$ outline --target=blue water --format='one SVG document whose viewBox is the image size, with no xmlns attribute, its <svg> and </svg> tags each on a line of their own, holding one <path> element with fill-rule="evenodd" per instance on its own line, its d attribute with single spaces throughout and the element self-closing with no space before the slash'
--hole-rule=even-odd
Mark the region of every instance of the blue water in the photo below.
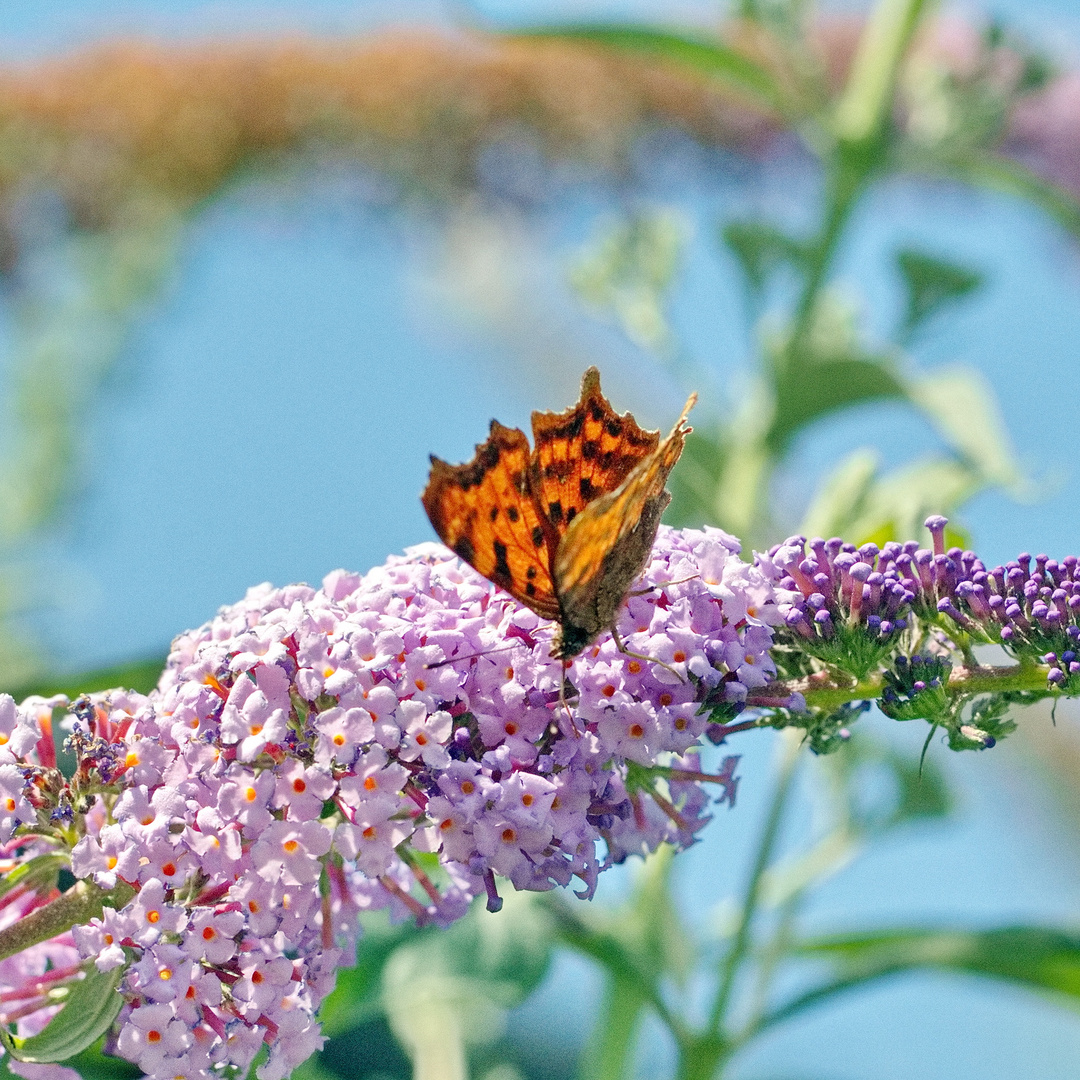
<svg viewBox="0 0 1080 1080">
<path fill-rule="evenodd" d="M 82 494 L 37 556 L 38 581 L 52 582 L 38 629 L 61 664 L 73 670 L 163 651 L 173 633 L 201 621 L 258 581 L 318 580 L 334 566 L 364 568 L 431 534 L 418 502 L 429 450 L 454 461 L 467 457 L 492 416 L 523 425 L 533 407 L 558 407 L 573 399 L 583 366 L 599 361 L 610 398 L 652 427 L 670 423 L 684 392 L 660 366 L 581 312 L 563 279 L 569 257 L 621 204 L 609 186 L 502 172 L 494 155 L 491 184 L 532 183 L 530 215 L 503 201 L 496 223 L 402 213 L 371 176 L 337 172 L 237 189 L 187 228 L 176 270 L 161 299 L 139 320 L 118 368 L 84 420 L 88 459 Z M 872 327 L 885 334 L 899 303 L 889 253 L 914 243 L 968 262 L 988 273 L 986 289 L 923 338 L 914 357 L 925 368 L 957 359 L 978 366 L 1000 397 L 1021 461 L 1047 497 L 1023 508 L 999 493 L 981 497 L 966 511 L 978 548 L 990 560 L 1005 560 L 1022 548 L 1061 555 L 1080 546 L 1080 433 L 1068 392 L 1080 355 L 1080 265 L 1075 248 L 1033 211 L 1006 198 L 898 181 L 865 203 L 839 268 L 840 281 L 863 297 Z M 809 918 L 821 930 L 932 920 L 990 925 L 1019 921 L 1075 921 L 1080 904 L 1079 847 L 1014 744 L 945 762 L 962 795 L 958 816 L 945 825 L 909 827 L 833 879 L 816 898 Z M 1018 991 L 961 979 L 911 977 L 811 1014 L 764 1041 L 739 1066 L 745 1080 L 791 1077 L 1065 1080 L 1080 1059 L 1080 1018 Z M 0 29 L 0 56 L 31 58 L 126 32 L 172 38 L 300 30 L 343 35 L 394 21 L 447 22 L 469 9 L 494 20 L 654 14 L 705 22 L 713 4 L 488 2 L 471 7 L 415 0 L 409 6 L 324 0 L 275 4 L 8 0 Z M 641 202 L 677 208 L 693 231 L 672 315 L 697 360 L 718 373 L 719 393 L 736 398 L 751 346 L 732 265 L 714 244 L 716 219 L 760 211 L 803 223 L 816 180 L 790 160 L 749 166 L 671 138 L 641 148 L 634 190 Z M 680 859 L 680 897 L 688 915 L 704 925 L 717 903 L 736 889 L 769 788 L 771 736 L 746 736 L 739 807 L 722 812 L 703 843 Z M 837 453 L 874 441 L 889 464 L 936 445 L 935 435 L 896 409 L 875 409 L 833 422 L 800 445 L 782 488 L 796 505 Z M 592 976 L 565 960 L 547 990 L 520 1018 L 586 1030 L 588 996 L 566 1016 L 567 987 L 582 994 Z M 998 0 L 985 8 L 1015 17 L 1036 36 L 1080 27 L 1068 0 Z M 651 1040 L 643 1076 L 662 1071 L 663 1040 Z M 894 735 L 915 755 L 923 733 L 903 728 Z M 611 874 L 600 898 L 618 896 L 627 875 Z"/>
</svg>

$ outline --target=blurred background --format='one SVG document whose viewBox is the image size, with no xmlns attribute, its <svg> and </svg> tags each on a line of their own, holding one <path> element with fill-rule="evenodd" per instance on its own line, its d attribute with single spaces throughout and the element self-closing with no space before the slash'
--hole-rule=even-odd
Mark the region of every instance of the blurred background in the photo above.
<svg viewBox="0 0 1080 1080">
<path fill-rule="evenodd" d="M 465 461 L 493 418 L 526 428 L 530 410 L 567 407 L 587 364 L 598 364 L 613 406 L 666 430 L 690 388 L 701 393 L 671 521 L 720 524 L 762 549 L 800 528 L 853 540 L 908 538 L 928 511 L 952 513 L 957 536 L 993 565 L 1027 552 L 1076 553 L 1080 531 L 1080 428 L 1075 415 L 1080 338 L 1080 15 L 1071 0 L 997 0 L 942 7 L 923 24 L 887 109 L 895 129 L 825 258 L 813 254 L 835 176 L 820 117 L 841 97 L 867 6 L 589 0 L 201 2 L 197 0 L 8 0 L 0 24 L 0 683 L 13 691 L 145 680 L 175 635 L 261 582 L 317 581 L 337 566 L 363 570 L 432 534 L 418 501 L 431 454 Z M 949 815 L 905 822 L 822 877 L 805 917 L 823 931 L 912 923 L 1076 925 L 1080 911 L 1080 716 L 1068 706 L 1020 713 L 1020 732 L 990 753 L 935 757 L 953 794 Z M 1080 1016 L 1023 990 L 951 975 L 917 974 L 810 1013 L 754 1046 L 734 1067 L 738 1078 L 1073 1077 L 1080 1061 Z M 558 952 L 537 992 L 516 1008 L 476 1071 L 493 1079 L 572 1076 L 596 1011 L 601 978 L 585 961 Z M 739 799 L 674 868 L 678 906 L 707 935 L 740 883 L 773 770 L 773 732 L 734 737 L 742 757 Z M 755 66 L 730 80 L 654 47 L 621 50 L 582 35 L 503 36 L 516 28 L 602 22 L 725 34 Z M 318 1066 L 327 1076 L 409 1076 L 407 1064 L 376 1017 L 345 1051 L 327 1051 Z M 914 761 L 925 737 L 869 715 L 859 725 Z M 645 1028 L 639 1075 L 662 1076 L 671 1052 Z M 617 903 L 632 886 L 633 867 L 605 875 L 596 905 Z M 798 798 L 809 808 L 822 782 L 811 761 Z M 813 824 L 790 829 L 794 847 Z M 753 94 L 761 70 L 774 81 Z"/>
</svg>

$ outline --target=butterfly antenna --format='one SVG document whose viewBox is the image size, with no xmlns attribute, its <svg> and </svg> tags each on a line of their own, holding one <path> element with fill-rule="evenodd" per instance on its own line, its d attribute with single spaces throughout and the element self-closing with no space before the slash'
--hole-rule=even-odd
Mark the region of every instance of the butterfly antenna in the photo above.
<svg viewBox="0 0 1080 1080">
<path fill-rule="evenodd" d="M 641 589 L 631 591 L 626 595 L 637 597 L 668 587 L 685 583 L 696 578 L 700 577 L 700 574 L 694 574 L 682 579 L 671 581 L 659 582 Z"/>
<path fill-rule="evenodd" d="M 510 645 L 490 650 L 483 651 L 471 654 L 460 655 L 451 657 L 443 661 L 424 665 L 426 670 L 433 670 L 456 662 L 460 660 L 467 660 L 487 656 L 506 651 L 510 651 L 518 646 Z"/>
<path fill-rule="evenodd" d="M 633 651 L 626 647 L 617 629 L 613 625 L 611 632 L 618 651 L 627 656 L 631 657 L 658 665 L 670 671 L 682 682 L 686 681 L 682 674 L 674 667 L 661 659 Z"/>
</svg>

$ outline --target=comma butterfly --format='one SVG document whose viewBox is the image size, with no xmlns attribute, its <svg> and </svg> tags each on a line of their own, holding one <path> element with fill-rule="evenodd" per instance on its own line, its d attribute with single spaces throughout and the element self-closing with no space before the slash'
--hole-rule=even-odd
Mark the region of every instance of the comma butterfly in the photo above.
<svg viewBox="0 0 1080 1080">
<path fill-rule="evenodd" d="M 609 629 L 624 652 L 614 624 L 631 585 L 647 565 L 662 513 L 671 499 L 664 485 L 684 446 L 687 414 L 697 399 L 692 394 L 671 432 L 661 441 L 659 432 L 641 430 L 631 414 L 617 415 L 600 391 L 599 372 L 592 366 L 584 373 L 580 402 L 563 413 L 532 413 L 533 451 L 523 431 L 492 421 L 488 441 L 478 445 L 473 461 L 453 466 L 433 456 L 430 478 L 421 500 L 440 539 L 483 575 L 544 618 L 559 622 L 550 655 L 568 661 Z"/>
</svg>

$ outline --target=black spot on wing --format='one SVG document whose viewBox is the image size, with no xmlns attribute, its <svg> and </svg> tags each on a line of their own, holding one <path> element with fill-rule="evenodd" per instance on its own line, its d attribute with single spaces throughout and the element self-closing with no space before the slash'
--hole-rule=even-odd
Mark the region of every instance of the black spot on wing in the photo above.
<svg viewBox="0 0 1080 1080">
<path fill-rule="evenodd" d="M 568 524 L 573 520 L 577 513 L 577 508 L 571 506 L 566 512 L 566 520 Z"/>
<path fill-rule="evenodd" d="M 595 440 L 585 440 L 582 445 L 582 457 L 586 460 L 593 460 L 599 455 L 599 443 Z"/>
<path fill-rule="evenodd" d="M 494 540 L 493 547 L 496 562 L 495 567 L 491 575 L 492 580 L 501 585 L 507 585 L 512 584 L 512 574 L 507 560 L 508 550 L 506 545 L 498 540 Z"/>
<path fill-rule="evenodd" d="M 548 510 L 550 520 L 554 523 L 558 524 L 562 520 L 563 514 L 563 509 L 560 501 L 554 501 L 549 504 Z"/>
<path fill-rule="evenodd" d="M 493 506 L 489 513 L 489 517 L 491 522 L 495 522 L 497 519 L 499 511 L 497 506 Z"/>
<path fill-rule="evenodd" d="M 534 527 L 532 534 L 532 539 L 535 546 L 540 547 L 544 542 L 545 538 L 544 529 L 538 525 Z"/>
<path fill-rule="evenodd" d="M 582 498 L 587 502 L 591 500 L 597 492 L 590 478 L 586 477 L 581 477 L 579 483 L 579 488 Z"/>
<path fill-rule="evenodd" d="M 507 516 L 511 523 L 517 523 L 520 516 L 518 509 L 513 506 L 511 506 L 506 510 Z"/>
<path fill-rule="evenodd" d="M 475 558 L 475 549 L 471 539 L 467 536 L 462 536 L 454 543 L 454 550 L 457 555 L 465 561 L 472 564 Z"/>
</svg>

